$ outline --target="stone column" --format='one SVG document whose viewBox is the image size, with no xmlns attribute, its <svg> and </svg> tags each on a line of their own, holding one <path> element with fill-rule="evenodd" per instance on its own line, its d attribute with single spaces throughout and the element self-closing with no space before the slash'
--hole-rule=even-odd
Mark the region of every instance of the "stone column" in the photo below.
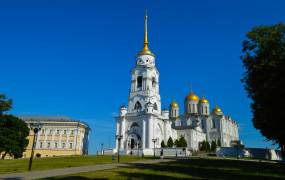
<svg viewBox="0 0 285 180">
<path fill-rule="evenodd" d="M 144 119 L 143 121 L 142 134 L 142 149 L 145 149 L 146 145 L 146 123 Z"/>
<path fill-rule="evenodd" d="M 147 145 L 148 143 L 148 148 L 152 148 L 153 146 L 152 139 L 154 138 L 153 133 L 153 120 L 152 119 L 148 119 L 148 141 Z"/>
<path fill-rule="evenodd" d="M 120 134 L 120 126 L 119 119 L 117 119 L 116 122 L 116 132 L 115 136 L 116 136 Z M 118 148 L 118 141 L 116 137 L 115 137 L 116 147 L 116 151 Z"/>
<path fill-rule="evenodd" d="M 125 135 L 125 119 L 122 119 L 121 124 L 121 134 L 122 138 L 120 144 L 120 149 L 124 149 L 124 143 L 126 138 Z"/>
</svg>

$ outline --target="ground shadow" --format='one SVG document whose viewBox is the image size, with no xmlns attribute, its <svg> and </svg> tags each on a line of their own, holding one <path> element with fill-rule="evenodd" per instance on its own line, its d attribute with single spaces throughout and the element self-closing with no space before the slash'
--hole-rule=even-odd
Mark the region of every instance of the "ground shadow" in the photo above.
<svg viewBox="0 0 285 180">
<path fill-rule="evenodd" d="M 170 179 L 180 179 L 184 177 L 190 177 L 187 179 L 232 179 L 230 180 L 239 179 L 271 179 L 269 180 L 285 179 L 285 164 L 276 163 L 272 163 L 253 161 L 230 160 L 222 159 L 208 159 L 193 158 L 189 159 L 179 159 L 173 162 L 169 162 L 154 164 L 134 163 L 130 163 L 129 166 L 123 166 L 116 170 L 116 174 L 118 174 L 118 177 L 128 179 L 157 179 L 155 180 L 161 179 L 165 180 Z M 52 179 L 68 180 L 73 179 L 85 180 L 90 179 L 83 176 L 77 176 L 62 178 L 47 178 Z M 101 179 L 99 178 L 91 178 L 92 179 Z M 174 176 L 178 174 L 182 176 Z"/>
</svg>

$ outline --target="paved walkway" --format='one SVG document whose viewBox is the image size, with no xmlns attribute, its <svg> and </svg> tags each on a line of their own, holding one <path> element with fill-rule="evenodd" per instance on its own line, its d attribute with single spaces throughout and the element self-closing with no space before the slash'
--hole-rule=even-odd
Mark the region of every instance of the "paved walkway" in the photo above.
<svg viewBox="0 0 285 180">
<path fill-rule="evenodd" d="M 168 162 L 173 161 L 175 160 L 167 159 L 159 159 L 155 160 L 145 160 L 132 162 L 128 163 L 118 164 L 104 164 L 89 166 L 73 167 L 69 168 L 53 169 L 52 170 L 34 171 L 21 173 L 17 173 L 2 175 L 0 175 L 0 179 L 14 179 L 23 180 L 34 179 L 52 177 L 78 173 L 96 171 L 112 169 L 120 167 L 132 166 L 130 165 L 135 164 L 153 164 L 163 162 Z"/>
</svg>

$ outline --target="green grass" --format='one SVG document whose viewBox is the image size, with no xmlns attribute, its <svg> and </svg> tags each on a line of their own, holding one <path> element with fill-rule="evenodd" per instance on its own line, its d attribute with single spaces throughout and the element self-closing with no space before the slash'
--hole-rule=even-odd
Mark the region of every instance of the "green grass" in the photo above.
<svg viewBox="0 0 285 180">
<path fill-rule="evenodd" d="M 39 158 L 34 158 L 33 163 L 32 170 L 43 170 L 61 168 L 69 167 L 84 166 L 100 164 L 107 163 L 112 163 L 112 159 L 111 156 L 67 156 L 65 157 L 61 157 Z M 23 172 L 27 171 L 28 167 L 29 159 L 14 159 L 10 160 L 8 159 L 6 160 L 0 160 L 0 174 L 12 173 L 19 172 Z M 135 156 L 121 156 L 120 158 L 120 162 L 128 162 L 138 160 L 140 160 L 140 158 Z"/>
<path fill-rule="evenodd" d="M 155 180 L 162 179 L 164 180 L 169 179 L 226 179 L 232 180 L 236 179 L 240 180 L 245 179 L 268 179 L 272 180 L 277 179 L 285 179 L 285 165 L 283 164 L 263 162 L 253 161 L 241 161 L 225 159 L 217 159 L 195 158 L 184 160 L 179 160 L 172 162 L 148 165 L 138 164 L 134 164 L 127 167 L 122 167 L 115 169 L 77 174 L 66 176 L 59 177 L 47 178 L 47 180 L 58 180 L 77 179 L 79 180 L 96 179 L 157 179 Z"/>
</svg>

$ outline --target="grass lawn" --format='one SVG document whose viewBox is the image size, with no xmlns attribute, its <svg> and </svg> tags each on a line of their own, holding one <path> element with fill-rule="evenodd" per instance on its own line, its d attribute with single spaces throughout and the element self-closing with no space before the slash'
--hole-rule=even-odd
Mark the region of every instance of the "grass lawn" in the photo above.
<svg viewBox="0 0 285 180">
<path fill-rule="evenodd" d="M 241 180 L 246 179 L 268 179 L 272 180 L 277 179 L 285 179 L 285 164 L 282 164 L 253 161 L 242 161 L 223 159 L 192 158 L 185 160 L 179 160 L 172 162 L 148 165 L 136 164 L 132 165 L 128 167 L 121 167 L 116 169 L 84 173 L 77 174 L 66 176 L 50 178 L 47 178 L 47 180 L 57 180 L 78 179 L 80 180 L 93 179 L 157 179 L 155 180 L 161 179 L 165 180 L 166 179 L 225 179 L 230 180 L 237 179 Z"/>
<path fill-rule="evenodd" d="M 32 171 L 33 170 L 43 170 L 60 168 L 69 167 L 84 166 L 100 164 L 107 163 L 112 163 L 112 157 L 110 156 L 69 156 L 65 157 L 59 157 L 41 158 L 37 158 L 33 159 Z M 0 174 L 13 173 L 18 172 L 22 172 L 27 171 L 29 159 L 10 159 L 12 160 L 6 159 L 8 160 L 0 160 Z M 135 156 L 121 156 L 120 158 L 120 162 L 128 162 L 138 160 L 140 160 L 140 158 Z"/>
</svg>

